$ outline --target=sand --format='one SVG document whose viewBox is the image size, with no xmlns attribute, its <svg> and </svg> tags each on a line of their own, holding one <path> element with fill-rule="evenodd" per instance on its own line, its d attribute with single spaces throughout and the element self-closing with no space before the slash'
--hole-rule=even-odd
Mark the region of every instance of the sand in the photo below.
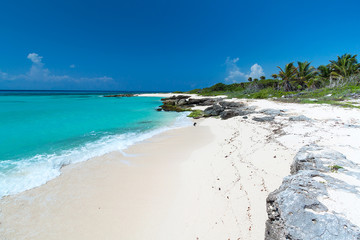
<svg viewBox="0 0 360 240">
<path fill-rule="evenodd" d="M 242 100 L 258 109 L 270 108 L 284 110 L 284 115 L 277 116 L 274 122 L 266 123 L 255 122 L 250 118 L 236 117 L 225 121 L 213 118 L 197 121 L 197 126 L 168 131 L 136 145 L 125 151 L 127 155 L 116 152 L 81 163 L 65 167 L 61 176 L 39 187 L 1 200 L 0 231 L 0 239 L 170 239 L 175 240 L 200 239 L 264 239 L 266 217 L 266 196 L 280 186 L 283 178 L 289 174 L 292 160 L 299 148 L 308 143 L 315 143 L 331 147 L 343 153 L 351 160 L 358 160 L 360 128 L 348 127 L 360 124 L 360 110 L 320 105 L 285 104 L 266 100 Z M 288 117 L 302 114 L 308 116 L 313 121 L 299 122 L 290 122 Z"/>
</svg>

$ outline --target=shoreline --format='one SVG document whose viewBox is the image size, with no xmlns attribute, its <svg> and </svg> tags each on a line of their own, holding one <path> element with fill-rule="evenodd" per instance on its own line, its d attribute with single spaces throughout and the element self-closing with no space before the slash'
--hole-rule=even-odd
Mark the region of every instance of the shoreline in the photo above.
<svg viewBox="0 0 360 240">
<path fill-rule="evenodd" d="M 174 188 L 177 184 L 178 166 L 183 159 L 198 147 L 211 140 L 212 136 L 204 127 L 199 126 L 194 129 L 190 126 L 181 128 L 168 130 L 142 142 L 133 145 L 124 151 L 125 155 L 118 152 L 114 152 L 82 162 L 63 167 L 61 175 L 45 184 L 18 194 L 7 196 L 0 200 L 1 211 L 0 220 L 1 224 L 0 237 L 12 239 L 98 239 L 107 233 L 110 239 L 115 239 L 119 236 L 127 236 L 133 239 L 144 239 L 155 226 L 155 219 L 163 219 L 167 209 L 166 205 L 172 202 Z M 162 152 L 161 156 L 156 155 L 158 144 L 169 150 Z M 172 154 L 180 143 L 184 151 L 178 152 L 176 158 Z M 142 226 L 144 231 L 138 231 L 138 236 L 134 234 L 134 225 Z M 195 130 L 197 134 L 193 136 L 188 133 Z M 114 223 L 118 226 L 120 230 L 114 230 Z M 181 135 L 192 138 L 177 137 Z M 119 220 L 119 215 L 125 216 Z M 98 229 L 93 233 L 91 229 Z M 190 139 L 196 141 L 190 143 Z M 168 161 L 170 157 L 173 161 Z M 19 220 L 19 214 L 22 216 Z"/>
<path fill-rule="evenodd" d="M 263 239 L 265 234 L 265 223 L 268 217 L 266 211 L 266 197 L 280 186 L 284 177 L 290 174 L 290 166 L 298 150 L 306 144 L 314 143 L 329 147 L 342 153 L 350 160 L 356 162 L 360 147 L 356 145 L 360 135 L 359 120 L 360 112 L 356 109 L 344 109 L 331 106 L 282 103 L 265 100 L 239 100 L 259 110 L 253 116 L 264 116 L 262 109 L 281 109 L 281 114 L 276 115 L 274 121 L 261 123 L 248 118 L 236 117 L 226 120 L 211 118 L 196 120 L 198 125 L 167 131 L 143 142 L 134 145 L 125 151 L 125 156 L 116 152 L 84 162 L 65 167 L 62 175 L 47 184 L 0 201 L 2 211 L 0 218 L 3 227 L 0 231 L 0 236 L 11 239 L 23 239 L 22 236 L 38 239 L 97 239 L 105 237 L 111 239 Z M 311 120 L 305 121 L 289 121 L 290 117 L 304 115 Z"/>
</svg>

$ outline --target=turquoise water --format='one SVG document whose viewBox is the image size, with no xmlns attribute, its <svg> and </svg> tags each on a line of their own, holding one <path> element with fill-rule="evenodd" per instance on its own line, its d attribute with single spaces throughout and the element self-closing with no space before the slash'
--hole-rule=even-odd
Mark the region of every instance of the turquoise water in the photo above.
<svg viewBox="0 0 360 240">
<path fill-rule="evenodd" d="M 154 109 L 161 104 L 160 98 L 137 97 L 111 98 L 106 98 L 101 94 L 87 93 L 64 93 L 60 94 L 48 93 L 16 93 L 0 92 L 0 197 L 6 195 L 17 193 L 45 183 L 60 174 L 60 168 L 64 165 L 86 160 L 92 157 L 99 156 L 111 151 L 120 151 L 135 143 L 152 136 L 167 129 L 189 123 L 184 115 L 171 112 L 158 112 Z"/>
</svg>

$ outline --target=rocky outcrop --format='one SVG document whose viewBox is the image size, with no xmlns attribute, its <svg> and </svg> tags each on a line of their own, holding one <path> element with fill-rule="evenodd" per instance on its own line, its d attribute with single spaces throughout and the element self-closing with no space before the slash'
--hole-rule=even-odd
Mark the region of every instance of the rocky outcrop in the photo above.
<svg viewBox="0 0 360 240">
<path fill-rule="evenodd" d="M 255 112 L 255 108 L 247 106 L 244 103 L 240 102 L 225 101 L 221 98 L 192 98 L 188 96 L 183 95 L 171 96 L 173 97 L 165 98 L 161 99 L 163 103 L 157 110 L 172 111 L 187 111 L 196 106 L 209 106 L 204 111 L 204 116 L 208 117 L 211 116 L 220 116 L 221 119 L 228 119 L 232 117 L 239 116 L 244 116 Z"/>
<path fill-rule="evenodd" d="M 212 106 L 207 108 L 204 110 L 204 114 L 208 116 L 218 116 L 226 109 L 220 105 L 216 104 Z"/>
<path fill-rule="evenodd" d="M 266 225 L 265 240 L 300 239 L 360 239 L 360 230 L 358 226 L 353 224 L 344 214 L 329 209 L 322 199 L 327 199 L 327 201 L 334 202 L 335 200 L 331 198 L 329 191 L 341 191 L 348 193 L 354 194 L 358 196 L 359 190 L 355 187 L 337 178 L 331 177 L 334 171 L 342 171 L 346 173 L 347 169 L 357 169 L 351 175 L 357 174 L 358 179 L 360 167 L 356 164 L 350 161 L 341 153 L 322 147 L 315 145 L 308 145 L 299 150 L 291 166 L 291 175 L 285 178 L 280 188 L 269 194 L 267 201 L 267 208 L 268 218 Z"/>
<path fill-rule="evenodd" d="M 217 103 L 221 99 L 211 98 L 206 98 L 194 99 L 189 97 L 191 96 L 181 95 L 174 95 L 174 96 L 166 98 L 161 99 L 162 103 L 164 104 L 159 107 L 165 111 L 185 111 L 195 106 L 210 106 Z"/>
</svg>

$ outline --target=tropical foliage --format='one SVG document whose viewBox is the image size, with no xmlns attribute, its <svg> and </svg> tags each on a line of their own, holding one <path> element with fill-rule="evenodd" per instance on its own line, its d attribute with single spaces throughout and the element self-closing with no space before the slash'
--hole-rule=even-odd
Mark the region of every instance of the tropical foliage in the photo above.
<svg viewBox="0 0 360 240">
<path fill-rule="evenodd" d="M 247 82 L 228 84 L 219 83 L 207 88 L 201 89 L 196 89 L 189 92 L 204 95 L 228 95 L 229 97 L 252 98 L 263 98 L 272 97 L 281 98 L 287 95 L 301 96 L 303 98 L 319 97 L 324 98 L 334 98 L 330 100 L 335 101 L 340 99 L 344 99 L 347 95 L 355 93 L 360 96 L 360 64 L 357 59 L 357 55 L 346 54 L 338 56 L 336 60 L 330 60 L 329 64 L 316 67 L 312 66 L 311 62 L 305 61 L 300 61 L 288 63 L 283 67 L 278 66 L 279 72 L 271 75 L 272 79 L 268 79 L 264 76 L 260 76 L 261 79 L 249 77 Z"/>
<path fill-rule="evenodd" d="M 357 55 L 345 54 L 337 57 L 337 60 L 330 60 L 331 76 L 339 77 L 348 77 L 351 75 L 359 73 L 360 67 L 360 65 L 356 59 Z"/>
</svg>

